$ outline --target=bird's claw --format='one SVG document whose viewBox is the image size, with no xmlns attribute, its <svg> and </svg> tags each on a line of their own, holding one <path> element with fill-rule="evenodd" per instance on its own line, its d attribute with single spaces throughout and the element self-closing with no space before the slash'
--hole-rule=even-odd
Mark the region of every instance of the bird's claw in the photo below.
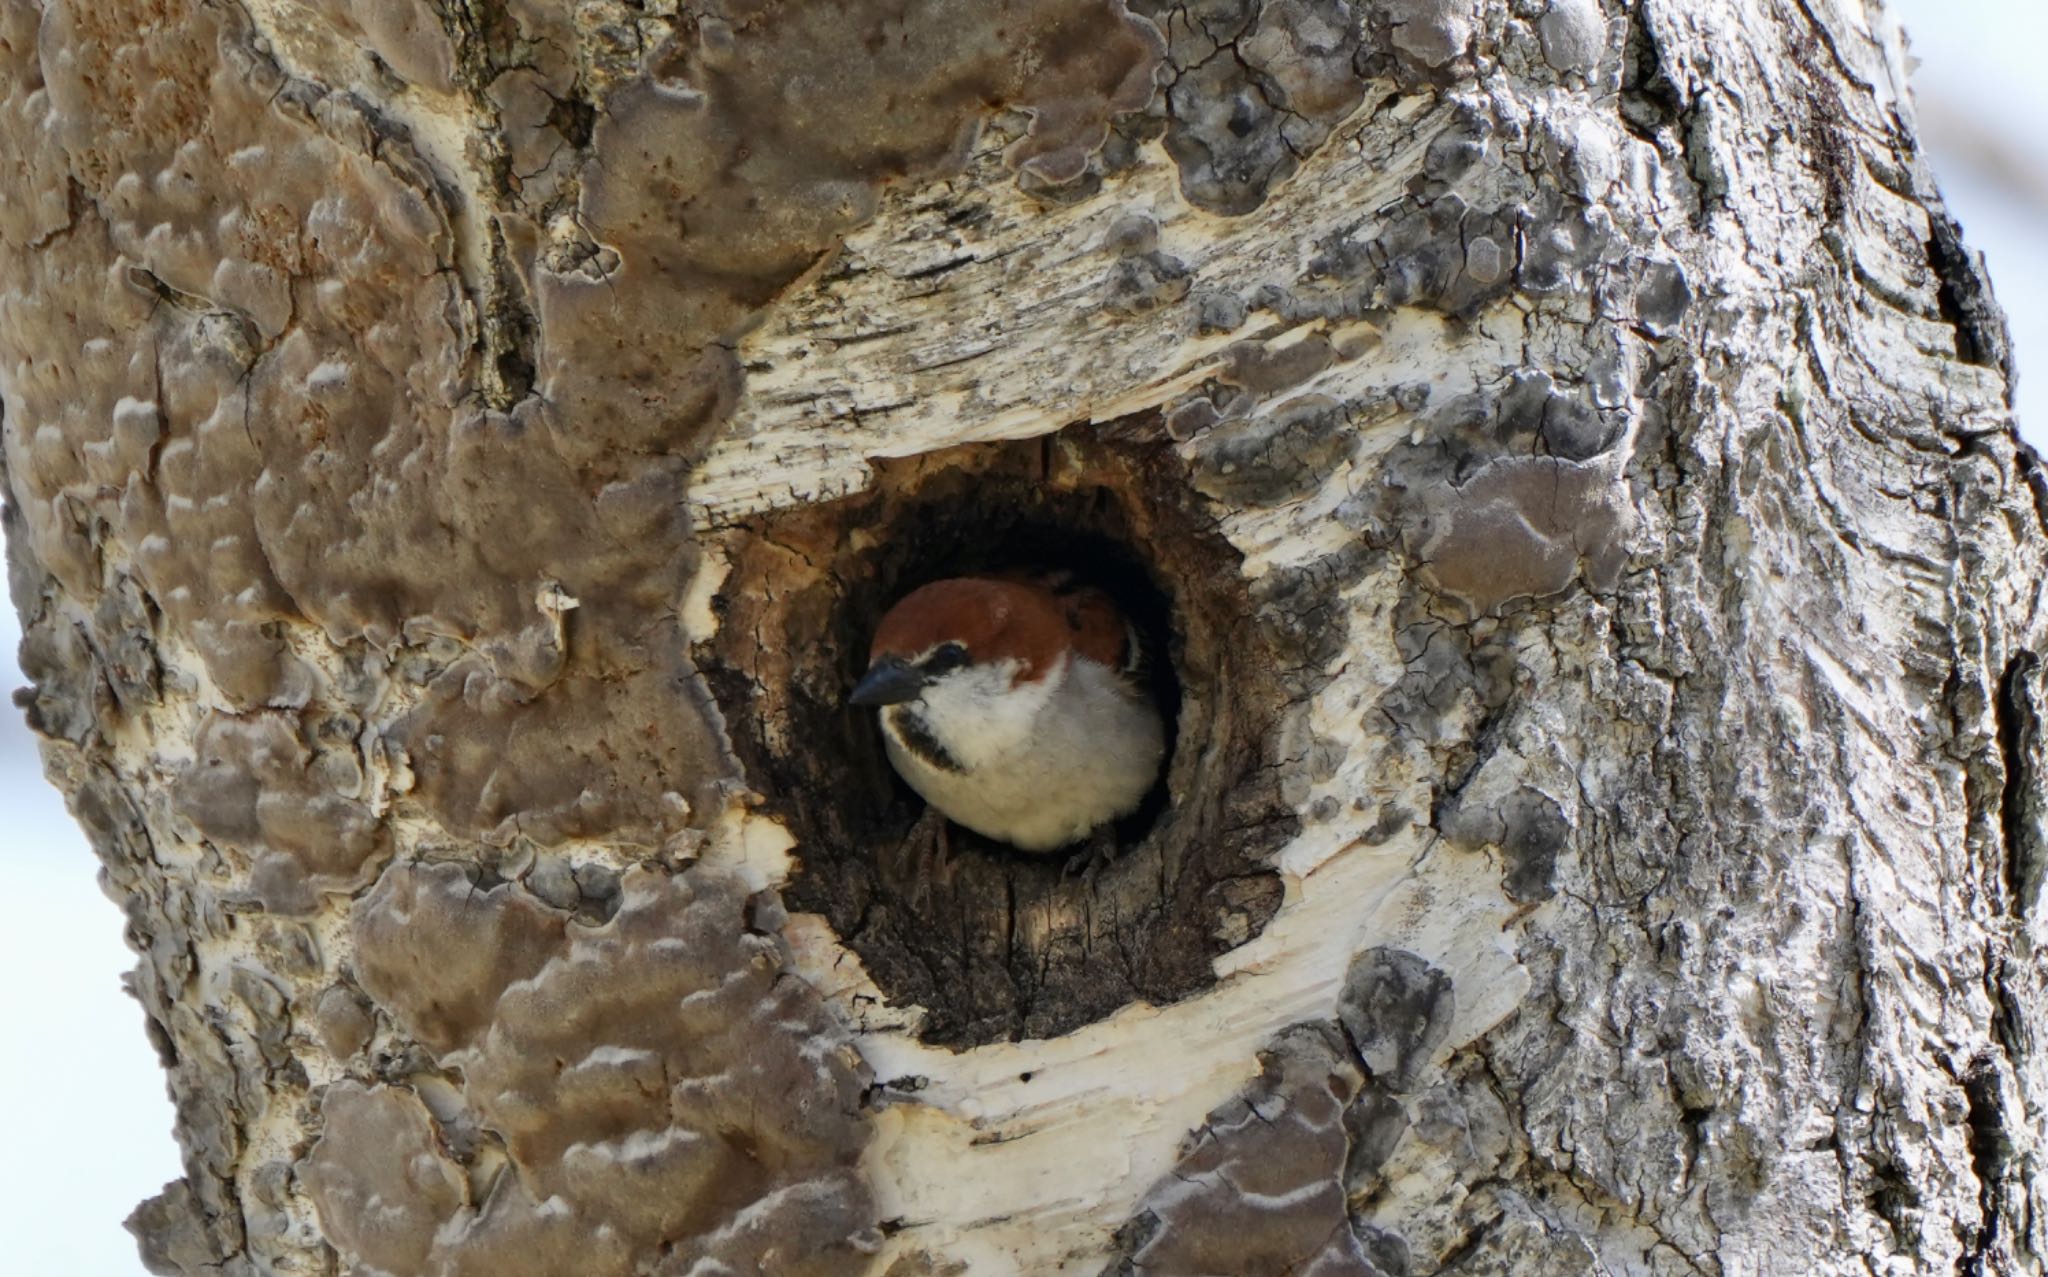
<svg viewBox="0 0 2048 1277">
<path fill-rule="evenodd" d="M 908 878 L 910 902 L 913 909 L 922 910 L 929 904 L 933 883 L 950 886 L 954 876 L 945 818 L 936 808 L 928 806 L 906 836 L 900 850 L 903 869 Z"/>
<path fill-rule="evenodd" d="M 1095 829 L 1081 849 L 1069 855 L 1062 869 L 1061 876 L 1063 880 L 1079 876 L 1085 888 L 1091 892 L 1100 874 L 1115 858 L 1118 850 L 1116 836 L 1112 826 L 1105 824 Z"/>
</svg>

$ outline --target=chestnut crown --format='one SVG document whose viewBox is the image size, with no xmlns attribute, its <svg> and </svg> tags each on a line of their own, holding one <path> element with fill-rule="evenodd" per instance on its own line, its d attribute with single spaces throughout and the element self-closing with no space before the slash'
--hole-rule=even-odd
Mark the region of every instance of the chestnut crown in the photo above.
<svg viewBox="0 0 2048 1277">
<path fill-rule="evenodd" d="M 903 663 L 983 664 L 1006 659 L 1019 663 L 1018 678 L 1036 677 L 1055 664 L 1066 649 L 1112 668 L 1122 668 L 1135 653 L 1129 628 L 1113 602 L 1102 591 L 1034 580 L 991 576 L 944 579 L 917 588 L 894 605 L 878 625 L 870 650 L 870 666 L 892 658 Z"/>
</svg>

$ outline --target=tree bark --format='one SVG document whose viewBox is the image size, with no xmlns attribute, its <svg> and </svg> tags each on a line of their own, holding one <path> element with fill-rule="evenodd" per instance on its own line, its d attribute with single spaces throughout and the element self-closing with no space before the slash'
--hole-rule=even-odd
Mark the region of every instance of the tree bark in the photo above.
<svg viewBox="0 0 2048 1277">
<path fill-rule="evenodd" d="M 170 1077 L 187 1174 L 130 1221 L 152 1272 L 419 1274 L 2011 1274 L 2043 1271 L 2043 673 L 2048 487 L 2011 427 L 2004 323 L 1915 146 L 1900 39 L 1877 6 L 1844 0 L 930 0 L 235 4 L 0 0 L 0 382 L 10 560 L 32 724 L 129 917 L 137 993 Z M 918 882 L 899 855 L 918 808 L 888 774 L 870 719 L 841 703 L 880 611 L 921 579 L 1028 563 L 1069 569 L 1116 593 L 1144 630 L 1176 739 L 1165 781 L 1094 876 L 956 835 L 951 875 Z"/>
</svg>

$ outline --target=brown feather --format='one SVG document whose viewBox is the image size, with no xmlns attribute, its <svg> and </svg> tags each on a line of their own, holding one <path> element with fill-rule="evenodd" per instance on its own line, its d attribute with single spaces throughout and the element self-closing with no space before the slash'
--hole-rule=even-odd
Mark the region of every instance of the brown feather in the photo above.
<svg viewBox="0 0 2048 1277">
<path fill-rule="evenodd" d="M 1124 618 L 1111 599 L 1099 589 L 1083 588 L 1061 595 L 1075 650 L 1110 669 L 1121 669 L 1125 664 L 1130 633 Z"/>
<path fill-rule="evenodd" d="M 871 647 L 871 663 L 888 655 L 912 661 L 945 642 L 960 642 L 975 663 L 1011 658 L 1020 662 L 1019 678 L 1034 677 L 1056 662 L 1062 649 L 1069 646 L 1090 659 L 1113 668 L 1122 668 L 1130 634 L 1121 614 L 1106 593 L 1090 588 L 1056 589 L 1041 578 L 1007 577 L 960 577 L 930 583 L 906 595 L 882 618 Z"/>
</svg>

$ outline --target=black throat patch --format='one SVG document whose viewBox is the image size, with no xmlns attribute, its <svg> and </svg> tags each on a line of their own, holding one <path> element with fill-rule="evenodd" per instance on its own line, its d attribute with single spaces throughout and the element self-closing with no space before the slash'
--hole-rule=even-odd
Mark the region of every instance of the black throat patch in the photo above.
<svg viewBox="0 0 2048 1277">
<path fill-rule="evenodd" d="M 908 752 L 929 766 L 939 770 L 959 774 L 967 769 L 948 752 L 944 746 L 932 733 L 927 723 L 908 705 L 894 705 L 886 711 L 887 724 L 898 743 Z"/>
</svg>

